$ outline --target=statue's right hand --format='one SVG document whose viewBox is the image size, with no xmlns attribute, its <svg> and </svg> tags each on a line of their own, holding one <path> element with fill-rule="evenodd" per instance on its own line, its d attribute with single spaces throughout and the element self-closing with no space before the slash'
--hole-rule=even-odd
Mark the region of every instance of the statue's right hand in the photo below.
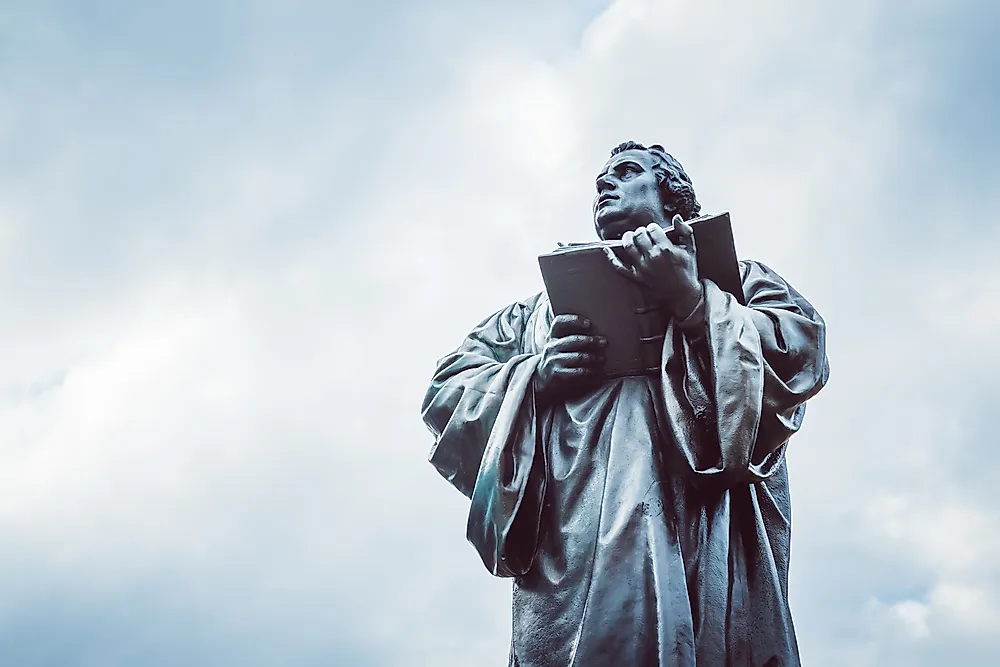
<svg viewBox="0 0 1000 667">
<path fill-rule="evenodd" d="M 544 397 L 550 398 L 561 394 L 565 395 L 585 387 L 588 381 L 596 377 L 604 360 L 604 352 L 607 342 L 603 337 L 591 335 L 591 323 L 584 318 L 574 315 L 558 315 L 553 320 L 550 330 L 548 340 L 543 350 L 534 381 L 536 391 Z"/>
</svg>

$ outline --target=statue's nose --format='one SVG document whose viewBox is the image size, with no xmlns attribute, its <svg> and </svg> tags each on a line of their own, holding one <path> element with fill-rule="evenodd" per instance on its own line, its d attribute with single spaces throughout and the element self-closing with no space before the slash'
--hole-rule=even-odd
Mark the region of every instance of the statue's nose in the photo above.
<svg viewBox="0 0 1000 667">
<path fill-rule="evenodd" d="M 610 177 L 610 175 L 604 175 L 597 179 L 597 187 L 599 194 L 604 192 L 615 188 L 616 186 L 614 182 Z"/>
</svg>

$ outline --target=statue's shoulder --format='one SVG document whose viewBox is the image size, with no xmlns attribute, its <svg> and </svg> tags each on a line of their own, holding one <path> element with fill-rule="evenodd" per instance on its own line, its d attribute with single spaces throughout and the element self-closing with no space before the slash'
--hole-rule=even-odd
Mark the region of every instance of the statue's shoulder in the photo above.
<svg viewBox="0 0 1000 667">
<path fill-rule="evenodd" d="M 742 281 L 745 285 L 749 280 L 762 279 L 783 284 L 788 284 L 779 274 L 767 265 L 757 260 L 749 259 L 742 259 L 738 261 Z"/>
<path fill-rule="evenodd" d="M 502 322 L 519 329 L 526 329 L 531 323 L 544 318 L 546 313 L 550 310 L 546 294 L 542 292 L 513 302 L 495 312 L 480 324 L 480 327 L 490 322 Z"/>
<path fill-rule="evenodd" d="M 538 310 L 546 310 L 549 306 L 547 295 L 545 291 L 542 291 L 531 296 L 519 302 L 524 308 L 530 312 L 534 312 Z"/>
<path fill-rule="evenodd" d="M 524 326 L 522 340 L 522 352 L 534 353 L 540 350 L 545 344 L 552 317 L 551 308 L 546 294 L 544 291 L 525 299 L 521 303 L 524 309 Z"/>
<path fill-rule="evenodd" d="M 546 319 L 551 309 L 549 303 L 546 292 L 542 291 L 516 302 L 510 306 L 526 323 Z"/>
<path fill-rule="evenodd" d="M 761 262 L 753 259 L 740 259 L 738 262 L 742 279 L 746 281 L 750 276 L 755 274 L 760 275 L 777 275 L 768 267 Z"/>
<path fill-rule="evenodd" d="M 766 302 L 776 302 L 783 303 L 784 308 L 794 310 L 814 320 L 822 322 L 822 318 L 811 303 L 790 283 L 769 266 L 759 261 L 753 260 L 740 260 L 740 266 L 744 291 L 748 302 L 756 302 L 762 304 Z"/>
</svg>

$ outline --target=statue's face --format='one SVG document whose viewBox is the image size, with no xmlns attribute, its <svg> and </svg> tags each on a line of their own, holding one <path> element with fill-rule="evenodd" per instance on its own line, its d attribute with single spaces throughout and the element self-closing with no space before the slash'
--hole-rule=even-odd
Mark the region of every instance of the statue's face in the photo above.
<svg viewBox="0 0 1000 667">
<path fill-rule="evenodd" d="M 604 239 L 620 239 L 624 233 L 654 222 L 665 224 L 665 212 L 653 168 L 656 158 L 644 150 L 628 150 L 614 156 L 608 161 L 596 180 L 597 195 L 594 202 L 594 221 L 598 236 Z"/>
</svg>

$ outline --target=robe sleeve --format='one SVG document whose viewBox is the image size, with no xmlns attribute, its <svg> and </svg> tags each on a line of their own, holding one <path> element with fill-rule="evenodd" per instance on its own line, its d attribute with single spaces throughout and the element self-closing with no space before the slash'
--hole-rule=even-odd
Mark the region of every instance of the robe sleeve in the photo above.
<svg viewBox="0 0 1000 667">
<path fill-rule="evenodd" d="M 526 303 L 516 303 L 486 319 L 468 335 L 460 347 L 439 362 L 423 402 L 422 417 L 435 438 L 428 460 L 444 477 L 471 500 L 466 537 L 474 545 L 488 570 L 496 576 L 517 576 L 529 571 L 535 547 L 546 478 L 532 382 L 540 355 L 523 353 L 523 343 L 536 297 Z"/>
<path fill-rule="evenodd" d="M 741 264 L 746 307 L 710 281 L 705 281 L 705 323 L 695 331 L 670 323 L 666 332 L 661 375 L 662 426 L 697 479 L 730 485 L 762 481 L 772 475 L 782 463 L 786 442 L 801 427 L 806 401 L 824 386 L 830 373 L 825 348 L 825 322 L 808 302 L 772 270 L 757 262 L 746 262 Z"/>
</svg>

